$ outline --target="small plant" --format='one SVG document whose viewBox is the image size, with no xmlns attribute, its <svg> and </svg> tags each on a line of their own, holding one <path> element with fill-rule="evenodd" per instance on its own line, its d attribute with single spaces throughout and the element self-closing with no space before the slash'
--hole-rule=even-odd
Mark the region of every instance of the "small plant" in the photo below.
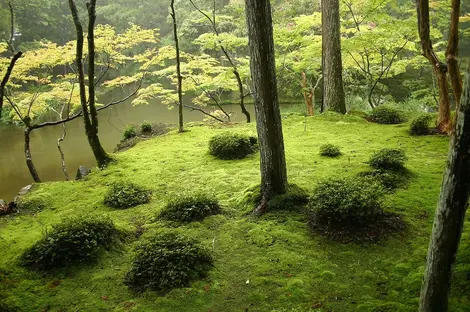
<svg viewBox="0 0 470 312">
<path fill-rule="evenodd" d="M 174 232 L 164 232 L 152 236 L 136 248 L 136 253 L 130 270 L 125 277 L 125 284 L 135 291 L 143 291 L 147 289 L 165 292 L 174 288 L 187 286 L 193 281 L 206 276 L 209 270 L 213 265 L 213 259 L 209 252 L 193 239 Z"/>
<path fill-rule="evenodd" d="M 321 156 L 332 157 L 337 157 L 341 155 L 342 154 L 339 147 L 335 145 L 331 144 L 325 144 L 320 147 L 320 154 Z"/>
<path fill-rule="evenodd" d="M 211 215 L 220 214 L 221 209 L 216 199 L 203 194 L 194 194 L 190 195 L 180 196 L 170 200 L 159 215 L 159 218 L 171 221 L 182 222 L 186 222 L 199 221 Z"/>
<path fill-rule="evenodd" d="M 384 106 L 380 106 L 373 109 L 371 114 L 370 115 L 370 120 L 373 122 L 380 124 L 399 124 L 405 122 L 406 120 L 404 112 L 392 107 L 383 105 Z"/>
<path fill-rule="evenodd" d="M 320 183 L 315 189 L 312 196 L 310 197 L 308 207 L 316 221 L 323 224 L 337 226 L 356 226 L 364 224 L 383 213 L 381 206 L 382 198 L 384 194 L 381 186 L 370 179 L 359 179 L 334 180 L 330 180 Z"/>
<path fill-rule="evenodd" d="M 431 130 L 431 126 L 430 125 L 433 120 L 433 116 L 426 114 L 424 114 L 417 117 L 411 122 L 410 129 L 410 134 L 413 135 L 425 135 L 430 134 Z"/>
<path fill-rule="evenodd" d="M 87 215 L 66 219 L 54 226 L 48 234 L 23 253 L 20 260 L 21 264 L 26 267 L 44 271 L 66 266 L 70 264 L 96 260 L 100 252 L 119 240 L 119 232 L 115 227 L 113 222 L 109 218 L 102 216 L 93 216 Z"/>
<path fill-rule="evenodd" d="M 120 182 L 116 182 L 111 185 L 105 195 L 104 199 L 104 203 L 108 206 L 113 208 L 124 209 L 147 203 L 150 201 L 151 195 L 151 191 L 147 189 L 137 185 L 133 183 L 121 181 Z"/>
<path fill-rule="evenodd" d="M 228 160 L 237 159 L 243 159 L 248 155 L 253 153 L 257 150 L 258 144 L 257 138 L 255 137 L 233 133 L 227 132 L 225 133 L 219 134 L 211 138 L 209 142 L 209 151 L 210 155 L 216 156 L 220 159 Z"/>
<path fill-rule="evenodd" d="M 137 136 L 137 129 L 135 125 L 131 124 L 130 124 L 125 127 L 123 134 L 124 139 L 129 139 L 133 138 Z"/>
<path fill-rule="evenodd" d="M 146 121 L 144 121 L 140 126 L 141 132 L 144 133 L 151 133 L 152 131 L 152 124 Z"/>
<path fill-rule="evenodd" d="M 393 170 L 398 170 L 404 168 L 404 164 L 407 159 L 406 155 L 404 151 L 400 149 L 383 149 L 374 153 L 371 157 L 369 161 L 370 166 L 376 169 Z"/>
</svg>

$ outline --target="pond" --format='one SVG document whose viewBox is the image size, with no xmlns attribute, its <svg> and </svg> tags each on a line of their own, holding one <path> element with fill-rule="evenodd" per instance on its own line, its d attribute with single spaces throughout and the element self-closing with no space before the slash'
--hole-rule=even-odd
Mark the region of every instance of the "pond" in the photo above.
<svg viewBox="0 0 470 312">
<path fill-rule="evenodd" d="M 154 123 L 161 123 L 176 124 L 178 120 L 178 113 L 176 108 L 169 110 L 167 106 L 159 103 L 144 105 L 133 106 L 129 101 L 100 112 L 99 117 L 99 136 L 104 147 L 108 152 L 112 152 L 117 144 L 121 139 L 124 126 L 130 123 L 139 124 L 144 120 Z M 25 163 L 23 128 L 15 125 L 0 125 L 0 198 L 10 202 L 21 188 L 33 182 Z M 31 137 L 31 149 L 34 162 L 42 181 L 61 181 L 65 179 L 61 167 L 60 155 L 57 146 L 57 140 L 62 134 L 62 126 L 56 126 L 34 130 Z M 94 158 L 85 136 L 83 120 L 80 118 L 67 124 L 67 136 L 62 145 L 70 178 L 74 178 L 79 166 L 92 167 L 96 165 Z M 229 112 L 234 112 L 232 121 L 243 121 L 244 117 L 238 105 L 227 105 L 223 107 Z M 196 121 L 201 121 L 205 118 L 202 113 L 185 109 L 185 122 Z M 251 104 L 248 108 L 254 119 L 254 108 Z"/>
</svg>

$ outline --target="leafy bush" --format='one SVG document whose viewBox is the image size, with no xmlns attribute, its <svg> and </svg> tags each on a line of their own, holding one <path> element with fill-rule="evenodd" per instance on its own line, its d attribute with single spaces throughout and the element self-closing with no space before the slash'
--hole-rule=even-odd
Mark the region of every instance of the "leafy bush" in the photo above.
<svg viewBox="0 0 470 312">
<path fill-rule="evenodd" d="M 125 127 L 123 134 L 124 139 L 129 139 L 133 138 L 137 136 L 137 130 L 135 125 L 131 124 Z"/>
<path fill-rule="evenodd" d="M 152 124 L 146 121 L 144 121 L 140 126 L 142 134 L 143 133 L 151 133 L 152 131 Z"/>
<path fill-rule="evenodd" d="M 200 221 L 209 216 L 217 214 L 221 212 L 220 207 L 216 199 L 203 194 L 192 194 L 177 197 L 169 201 L 159 216 L 160 218 L 171 221 L 184 222 Z"/>
<path fill-rule="evenodd" d="M 174 232 L 165 232 L 154 235 L 141 244 L 136 249 L 136 253 L 130 271 L 126 274 L 125 283 L 132 289 L 136 291 L 143 291 L 147 289 L 162 291 L 167 291 L 173 288 L 188 286 L 192 281 L 206 276 L 213 263 L 212 257 L 207 250 L 200 245 L 197 241 L 193 239 Z"/>
<path fill-rule="evenodd" d="M 219 134 L 211 138 L 209 142 L 209 153 L 212 155 L 224 160 L 239 159 L 243 159 L 248 155 L 254 153 L 257 149 L 257 138 L 239 134 L 227 132 L 225 133 Z"/>
<path fill-rule="evenodd" d="M 151 191 L 147 189 L 137 185 L 133 183 L 121 181 L 120 182 L 116 182 L 111 185 L 105 195 L 104 199 L 104 203 L 108 206 L 114 208 L 124 209 L 147 203 L 150 201 Z"/>
<path fill-rule="evenodd" d="M 294 211 L 304 207 L 308 202 L 308 196 L 307 192 L 295 184 L 289 184 L 285 194 L 278 195 L 272 198 L 267 204 L 267 212 L 278 211 Z M 261 190 L 260 185 L 256 185 L 251 187 L 245 191 L 245 193 L 243 201 L 249 205 L 250 207 L 255 208 L 260 204 L 261 198 Z"/>
<path fill-rule="evenodd" d="M 22 254 L 20 261 L 23 266 L 39 270 L 48 270 L 65 266 L 70 264 L 96 260 L 101 250 L 108 248 L 119 239 L 119 232 L 115 227 L 111 219 L 103 216 L 92 216 L 88 215 L 69 218 L 54 226 L 49 233 Z"/>
<path fill-rule="evenodd" d="M 388 191 L 392 191 L 398 188 L 405 187 L 407 186 L 409 181 L 412 177 L 412 173 L 404 168 L 399 170 L 377 170 L 377 169 L 360 173 L 359 176 L 361 177 L 374 179 L 383 186 L 384 189 Z"/>
<path fill-rule="evenodd" d="M 413 135 L 426 135 L 430 133 L 431 132 L 430 128 L 430 124 L 434 118 L 430 115 L 424 114 L 415 118 L 412 122 L 410 126 L 410 134 Z"/>
<path fill-rule="evenodd" d="M 370 166 L 376 169 L 394 170 L 398 170 L 404 168 L 404 164 L 407 159 L 406 155 L 404 151 L 400 149 L 383 149 L 374 153 L 371 157 L 369 161 Z"/>
<path fill-rule="evenodd" d="M 342 154 L 339 147 L 335 145 L 331 144 L 325 144 L 320 147 L 320 154 L 321 156 L 332 157 L 337 157 L 341 155 Z"/>
<path fill-rule="evenodd" d="M 406 120 L 405 116 L 403 112 L 395 108 L 383 105 L 384 106 L 380 106 L 373 109 L 371 114 L 370 115 L 370 120 L 373 122 L 380 124 L 399 124 L 405 122 Z"/>
<path fill-rule="evenodd" d="M 381 201 L 384 193 L 382 187 L 377 183 L 369 179 L 363 179 L 354 178 L 342 180 L 329 180 L 321 183 L 316 187 L 312 196 L 310 197 L 308 207 L 315 219 L 320 223 L 337 225 L 341 226 L 346 225 L 358 225 L 363 224 L 377 216 L 382 214 Z"/>
</svg>

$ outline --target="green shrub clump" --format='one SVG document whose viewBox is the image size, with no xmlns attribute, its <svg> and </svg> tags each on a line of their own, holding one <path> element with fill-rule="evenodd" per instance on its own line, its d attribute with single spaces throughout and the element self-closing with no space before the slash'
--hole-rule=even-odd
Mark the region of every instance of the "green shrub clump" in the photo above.
<svg viewBox="0 0 470 312">
<path fill-rule="evenodd" d="M 410 129 L 410 134 L 413 135 L 426 135 L 430 133 L 431 131 L 430 127 L 431 128 L 430 124 L 434 118 L 430 115 L 424 114 L 417 117 L 411 122 Z"/>
<path fill-rule="evenodd" d="M 200 221 L 211 215 L 219 214 L 222 211 L 216 199 L 204 194 L 192 194 L 190 195 L 183 195 L 170 200 L 158 217 L 166 220 L 180 222 L 185 222 Z"/>
<path fill-rule="evenodd" d="M 308 198 L 309 196 L 306 191 L 295 184 L 288 184 L 286 191 L 286 193 L 279 195 L 275 196 L 267 202 L 266 212 L 283 211 L 293 211 L 300 210 L 305 207 L 308 202 Z M 261 193 L 261 189 L 260 185 L 256 185 L 251 187 L 245 191 L 243 202 L 250 206 L 250 208 L 257 208 L 260 203 L 262 198 Z"/>
<path fill-rule="evenodd" d="M 149 238 L 137 247 L 135 256 L 130 270 L 126 275 L 125 280 L 125 284 L 135 291 L 143 291 L 147 289 L 165 292 L 174 288 L 188 286 L 192 281 L 206 276 L 209 270 L 213 265 L 213 259 L 208 250 L 201 246 L 197 241 L 193 239 L 174 232 L 166 232 L 157 234 Z"/>
<path fill-rule="evenodd" d="M 227 132 L 225 133 L 219 134 L 211 138 L 209 142 L 209 151 L 210 155 L 216 156 L 220 159 L 228 160 L 237 159 L 242 159 L 256 151 L 258 146 L 258 142 L 256 137 Z"/>
<path fill-rule="evenodd" d="M 137 129 L 135 125 L 131 124 L 125 127 L 123 134 L 124 139 L 129 139 L 133 138 L 137 136 Z"/>
<path fill-rule="evenodd" d="M 404 112 L 401 111 L 395 108 L 387 106 L 380 106 L 373 109 L 371 114 L 370 115 L 370 120 L 373 122 L 380 124 L 399 124 L 405 122 L 406 120 Z"/>
<path fill-rule="evenodd" d="M 337 226 L 358 226 L 366 223 L 372 219 L 383 214 L 381 203 L 384 194 L 381 186 L 372 180 L 368 179 L 363 179 L 353 178 L 342 180 L 328 180 L 321 183 L 317 186 L 309 200 L 308 207 L 312 213 L 312 217 L 318 222 L 322 224 Z"/>
<path fill-rule="evenodd" d="M 383 149 L 374 153 L 371 157 L 369 161 L 370 166 L 376 169 L 391 170 L 399 170 L 404 168 L 404 164 L 407 159 L 406 155 L 404 151 L 400 149 Z"/>
<path fill-rule="evenodd" d="M 105 205 L 113 208 L 124 209 L 147 203 L 150 201 L 151 195 L 151 191 L 145 188 L 140 186 L 133 183 L 121 181 L 120 182 L 116 182 L 111 185 L 105 195 L 104 200 Z"/>
<path fill-rule="evenodd" d="M 321 156 L 332 157 L 337 157 L 341 155 L 342 154 L 339 147 L 335 145 L 331 144 L 325 144 L 320 147 L 320 154 Z"/>
<path fill-rule="evenodd" d="M 143 133 L 151 133 L 152 131 L 152 124 L 146 121 L 144 121 L 140 126 L 142 134 Z"/>
<path fill-rule="evenodd" d="M 52 230 L 22 254 L 20 261 L 23 266 L 43 271 L 49 270 L 66 266 L 70 264 L 96 260 L 101 251 L 110 247 L 119 240 L 119 233 L 111 219 L 103 216 L 98 216 L 89 215 L 70 218 L 64 220 L 60 223 L 53 226 Z"/>
</svg>

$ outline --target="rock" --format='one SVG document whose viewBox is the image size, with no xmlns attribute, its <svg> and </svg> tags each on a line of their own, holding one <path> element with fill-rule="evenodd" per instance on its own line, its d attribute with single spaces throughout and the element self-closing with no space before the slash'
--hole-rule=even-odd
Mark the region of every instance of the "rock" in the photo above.
<svg viewBox="0 0 470 312">
<path fill-rule="evenodd" d="M 0 206 L 2 206 L 6 205 L 6 202 L 2 199 L 0 199 Z"/>
<path fill-rule="evenodd" d="M 76 178 L 76 180 L 81 180 L 91 173 L 91 169 L 88 168 L 84 166 L 80 166 L 77 171 Z"/>
<path fill-rule="evenodd" d="M 24 187 L 19 191 L 19 194 L 18 192 L 17 196 L 21 196 L 25 195 L 31 191 L 32 187 L 32 185 L 28 185 Z"/>
</svg>

